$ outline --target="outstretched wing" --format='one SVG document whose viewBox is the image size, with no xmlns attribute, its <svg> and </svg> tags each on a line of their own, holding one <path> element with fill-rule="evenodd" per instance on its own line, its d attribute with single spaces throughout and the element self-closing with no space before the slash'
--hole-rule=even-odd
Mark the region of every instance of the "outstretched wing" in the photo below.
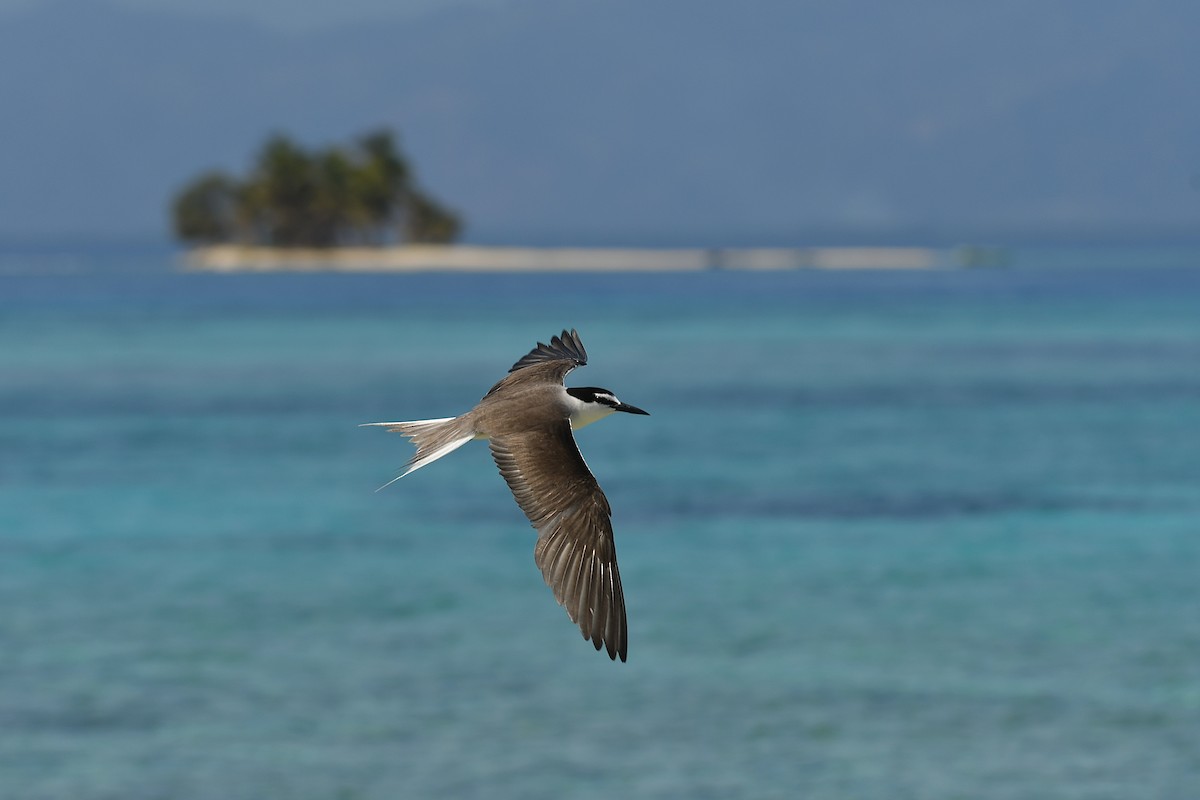
<svg viewBox="0 0 1200 800">
<path fill-rule="evenodd" d="M 493 457 L 517 502 L 539 534 L 534 559 L 558 601 L 598 651 L 603 645 L 611 659 L 627 660 L 626 614 L 611 525 L 611 507 L 596 480 L 588 469 L 572 437 L 569 421 L 565 420 L 524 432 L 490 438 Z"/>
<path fill-rule="evenodd" d="M 576 331 L 573 328 L 570 332 L 564 330 L 561 336 L 552 337 L 549 345 L 539 342 L 535 348 L 516 362 L 505 377 L 491 388 L 484 397 L 490 397 L 503 387 L 514 387 L 524 384 L 529 385 L 547 382 L 562 382 L 566 375 L 576 367 L 587 365 L 587 354 Z"/>
<path fill-rule="evenodd" d="M 586 352 L 577 332 L 573 328 L 570 332 L 564 330 L 561 335 L 552 337 L 549 345 L 539 342 L 537 346 L 513 365 L 509 372 L 513 372 L 533 364 L 545 362 L 566 360 L 573 362 L 573 366 L 584 366 L 587 362 Z"/>
</svg>

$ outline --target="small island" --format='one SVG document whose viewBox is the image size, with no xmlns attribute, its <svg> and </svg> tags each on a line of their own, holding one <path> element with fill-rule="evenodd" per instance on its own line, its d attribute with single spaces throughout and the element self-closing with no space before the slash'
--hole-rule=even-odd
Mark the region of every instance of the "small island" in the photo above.
<svg viewBox="0 0 1200 800">
<path fill-rule="evenodd" d="M 398 147 L 392 131 L 380 130 L 361 137 L 349 145 L 309 151 L 279 134 L 266 141 L 246 178 L 237 178 L 216 170 L 200 175 L 178 193 L 173 204 L 174 233 L 189 247 L 182 260 L 186 269 L 217 272 L 272 271 L 436 272 L 568 272 L 835 269 L 928 269 L 1002 264 L 1004 256 L 988 248 L 879 247 L 875 246 L 784 248 L 661 248 L 497 247 L 455 244 L 463 228 L 461 217 L 441 204 L 416 183 L 414 170 Z"/>
<path fill-rule="evenodd" d="M 285 136 L 277 134 L 264 144 L 248 176 L 238 179 L 220 171 L 207 171 L 185 186 L 173 200 L 174 233 L 185 243 L 194 247 L 232 247 L 319 250 L 413 244 L 442 246 L 457 240 L 463 226 L 459 216 L 439 203 L 416 183 L 414 171 L 398 147 L 392 131 L 380 130 L 363 136 L 349 146 L 333 146 L 309 152 Z"/>
</svg>

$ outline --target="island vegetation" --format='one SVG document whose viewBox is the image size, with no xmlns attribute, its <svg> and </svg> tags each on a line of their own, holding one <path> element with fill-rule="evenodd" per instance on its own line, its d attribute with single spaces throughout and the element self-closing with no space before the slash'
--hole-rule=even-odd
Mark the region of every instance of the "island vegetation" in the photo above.
<svg viewBox="0 0 1200 800">
<path fill-rule="evenodd" d="M 306 248 L 408 244 L 447 244 L 456 240 L 463 226 L 459 216 L 436 201 L 417 185 L 412 168 L 399 149 L 392 131 L 382 130 L 363 136 L 350 145 L 308 151 L 284 135 L 272 136 L 261 149 L 249 174 L 241 180 L 220 171 L 207 171 L 182 188 L 173 201 L 173 223 L 176 236 L 190 245 L 237 244 L 251 246 Z"/>
</svg>

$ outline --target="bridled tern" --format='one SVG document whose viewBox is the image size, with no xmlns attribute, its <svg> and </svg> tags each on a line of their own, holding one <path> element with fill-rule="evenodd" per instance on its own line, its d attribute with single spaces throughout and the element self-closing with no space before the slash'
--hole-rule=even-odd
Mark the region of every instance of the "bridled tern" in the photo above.
<svg viewBox="0 0 1200 800">
<path fill-rule="evenodd" d="M 474 408 L 458 417 L 415 421 L 366 423 L 406 435 L 418 449 L 399 475 L 387 485 L 444 456 L 474 439 L 488 440 L 494 460 L 523 512 L 538 533 L 534 559 L 559 603 L 598 651 L 604 646 L 610 658 L 627 660 L 626 614 L 613 537 L 610 505 L 574 441 L 572 431 L 617 412 L 647 415 L 646 411 L 619 401 L 610 390 L 594 387 L 564 387 L 564 376 L 572 370 L 587 363 L 586 350 L 574 329 L 537 346 L 513 365 L 507 376 L 490 389 Z"/>
</svg>

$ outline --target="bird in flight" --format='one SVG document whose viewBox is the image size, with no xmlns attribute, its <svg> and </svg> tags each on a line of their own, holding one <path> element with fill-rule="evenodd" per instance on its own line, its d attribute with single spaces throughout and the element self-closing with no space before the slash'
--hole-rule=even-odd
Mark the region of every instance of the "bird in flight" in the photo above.
<svg viewBox="0 0 1200 800">
<path fill-rule="evenodd" d="M 415 421 L 366 423 L 406 435 L 417 449 L 398 477 L 386 486 L 475 439 L 488 440 L 492 456 L 518 504 L 538 533 L 534 559 L 559 603 L 598 651 L 604 646 L 610 658 L 627 660 L 627 629 L 624 599 L 616 558 L 609 502 L 586 464 L 571 432 L 616 412 L 649 415 L 644 410 L 621 402 L 610 390 L 596 387 L 564 387 L 564 377 L 573 369 L 587 364 L 587 354 L 577 332 L 573 329 L 538 345 L 514 364 L 506 377 L 494 385 L 473 409 L 457 417 Z"/>
</svg>

